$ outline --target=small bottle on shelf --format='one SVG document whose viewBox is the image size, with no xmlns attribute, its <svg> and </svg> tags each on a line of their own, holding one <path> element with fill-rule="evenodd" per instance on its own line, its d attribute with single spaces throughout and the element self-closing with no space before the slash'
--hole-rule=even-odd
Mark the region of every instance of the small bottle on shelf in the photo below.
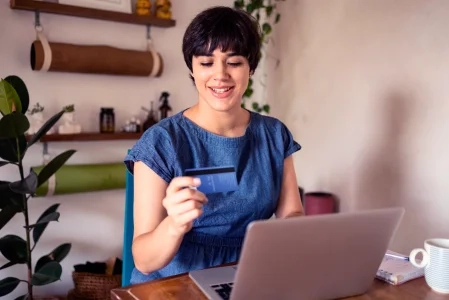
<svg viewBox="0 0 449 300">
<path fill-rule="evenodd" d="M 114 133 L 115 131 L 115 118 L 114 109 L 112 108 L 101 108 L 100 117 L 100 132 L 103 133 Z"/>
<path fill-rule="evenodd" d="M 159 107 L 160 115 L 160 119 L 158 120 L 161 120 L 170 116 L 171 116 L 171 113 L 172 109 L 170 105 L 169 106 L 168 97 L 171 95 L 167 92 L 163 92 L 160 97 L 159 101 L 163 102 L 161 103 L 163 104 Z"/>
</svg>

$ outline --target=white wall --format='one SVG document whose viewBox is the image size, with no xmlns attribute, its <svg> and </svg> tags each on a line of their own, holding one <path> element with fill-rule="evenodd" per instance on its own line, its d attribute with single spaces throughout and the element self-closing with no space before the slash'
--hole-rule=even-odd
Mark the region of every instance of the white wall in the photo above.
<svg viewBox="0 0 449 300">
<path fill-rule="evenodd" d="M 152 28 L 151 32 L 156 48 L 164 58 L 165 72 L 160 79 L 149 78 L 42 72 L 31 71 L 29 60 L 30 45 L 35 38 L 34 24 L 34 13 L 9 9 L 9 1 L 1 1 L 0 8 L 0 77 L 15 74 L 21 77 L 27 84 L 32 104 L 39 102 L 44 106 L 48 116 L 55 114 L 63 105 L 74 104 L 77 112 L 77 120 L 82 123 L 85 131 L 96 131 L 98 127 L 98 114 L 101 106 L 111 106 L 115 108 L 117 126 L 122 125 L 125 120 L 136 114 L 140 115 L 142 105 L 149 107 L 151 101 L 157 101 L 162 91 L 169 91 L 172 108 L 176 112 L 195 103 L 197 99 L 195 90 L 188 76 L 188 71 L 183 60 L 181 49 L 182 36 L 187 25 L 196 13 L 211 5 L 231 5 L 233 1 L 225 0 L 203 1 L 196 0 L 187 2 L 181 1 L 173 1 L 173 17 L 178 22 L 175 28 Z M 46 254 L 59 244 L 67 242 L 72 242 L 72 251 L 63 263 L 62 281 L 36 289 L 36 293 L 53 294 L 65 294 L 73 285 L 71 275 L 74 264 L 81 264 L 87 261 L 105 261 L 109 256 L 121 256 L 123 229 L 124 190 L 113 191 L 30 199 L 31 220 L 35 220 L 48 207 L 54 203 L 61 203 L 60 209 L 61 215 L 59 223 L 51 223 L 41 239 L 34 254 L 35 262 L 41 255 Z M 144 26 L 46 14 L 41 14 L 41 21 L 49 41 L 86 45 L 101 44 L 128 49 L 145 50 L 146 27 Z M 120 162 L 133 141 L 105 142 L 50 143 L 49 149 L 52 156 L 73 147 L 77 152 L 68 163 L 87 163 Z M 1 230 L 1 236 L 12 233 L 23 236 L 22 228 L 23 216 L 18 214 L 10 223 Z M 42 147 L 38 143 L 28 154 L 25 161 L 26 169 L 42 162 Z M 0 271 L 0 277 L 13 276 L 26 279 L 26 268 L 21 265 Z M 5 180 L 17 180 L 18 174 L 14 168 L 2 167 L 0 171 L 0 179 Z M 13 299 L 25 291 L 25 285 L 21 284 L 16 291 L 8 296 Z M 7 262 L 1 256 L 0 264 Z"/>
<path fill-rule="evenodd" d="M 284 120 L 304 148 L 294 157 L 300 183 L 307 191 L 322 190 L 333 192 L 340 198 L 342 211 L 400 205 L 406 207 L 406 215 L 391 248 L 408 253 L 413 247 L 422 246 L 424 238 L 449 237 L 449 155 L 449 110 L 448 58 L 449 48 L 449 2 L 442 0 L 353 1 L 349 0 L 332 1 L 300 0 L 284 2 L 281 6 L 282 20 L 276 30 L 276 46 L 273 51 L 281 58 L 280 67 L 269 73 L 271 79 L 268 91 L 274 115 Z"/>
</svg>

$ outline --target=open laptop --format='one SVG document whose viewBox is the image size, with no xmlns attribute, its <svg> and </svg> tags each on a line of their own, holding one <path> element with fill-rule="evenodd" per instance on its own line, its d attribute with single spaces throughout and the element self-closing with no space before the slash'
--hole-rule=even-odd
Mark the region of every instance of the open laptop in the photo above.
<svg viewBox="0 0 449 300">
<path fill-rule="evenodd" d="M 238 265 L 191 271 L 189 275 L 207 297 L 214 300 L 230 299 L 234 300 L 247 299 L 308 299 L 332 299 L 364 294 L 370 287 L 383 258 L 404 214 L 404 208 L 388 208 L 354 212 L 308 216 L 295 218 L 255 221 L 248 226 L 247 231 Z"/>
</svg>

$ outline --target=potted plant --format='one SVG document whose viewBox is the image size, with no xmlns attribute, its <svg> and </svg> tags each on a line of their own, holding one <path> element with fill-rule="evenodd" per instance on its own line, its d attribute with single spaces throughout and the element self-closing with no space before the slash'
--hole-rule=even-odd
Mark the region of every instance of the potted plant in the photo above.
<svg viewBox="0 0 449 300">
<path fill-rule="evenodd" d="M 31 136 L 25 134 L 31 125 L 26 115 L 29 104 L 29 95 L 25 83 L 17 76 L 9 76 L 0 80 L 0 167 L 7 165 L 13 165 L 17 167 L 20 179 L 14 182 L 0 181 L 0 230 L 17 214 L 24 214 L 24 238 L 12 234 L 8 234 L 0 238 L 0 252 L 8 262 L 0 267 L 1 270 L 17 264 L 24 264 L 28 270 L 26 280 L 13 277 L 0 278 L 0 298 L 14 291 L 19 284 L 23 282 L 27 284 L 27 293 L 17 298 L 23 300 L 33 300 L 33 286 L 40 286 L 49 284 L 59 280 L 62 273 L 60 262 L 64 259 L 71 249 L 71 243 L 62 244 L 46 255 L 39 258 L 35 264 L 32 254 L 39 240 L 49 223 L 53 221 L 58 221 L 60 215 L 57 211 L 59 204 L 54 204 L 44 211 L 36 221 L 32 222 L 29 217 L 28 201 L 34 195 L 37 188 L 48 180 L 76 151 L 69 150 L 55 157 L 37 174 L 32 169 L 27 176 L 24 169 L 23 160 L 29 148 L 43 137 L 61 117 L 65 112 L 69 112 L 74 108 L 70 106 L 66 107 L 45 122 L 39 130 Z"/>
<path fill-rule="evenodd" d="M 270 40 L 270 35 L 275 24 L 277 24 L 280 20 L 281 15 L 276 11 L 277 7 L 277 2 L 286 1 L 284 0 L 235 0 L 234 3 L 234 8 L 236 8 L 244 10 L 250 14 L 254 15 L 258 22 L 262 23 L 261 25 L 262 45 L 266 45 Z M 245 107 L 247 98 L 251 98 L 254 91 L 253 81 L 250 77 L 248 86 L 243 96 L 243 100 L 242 107 Z M 261 112 L 269 114 L 270 110 L 270 106 L 267 104 L 261 105 L 257 102 L 254 101 L 252 104 L 252 109 L 257 112 Z M 276 65 L 279 65 L 279 60 L 277 60 Z"/>
</svg>

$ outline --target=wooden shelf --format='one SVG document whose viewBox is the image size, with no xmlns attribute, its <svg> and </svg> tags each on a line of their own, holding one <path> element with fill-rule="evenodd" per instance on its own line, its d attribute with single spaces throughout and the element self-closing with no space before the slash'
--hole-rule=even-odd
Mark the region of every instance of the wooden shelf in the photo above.
<svg viewBox="0 0 449 300">
<path fill-rule="evenodd" d="M 126 23 L 145 25 L 150 25 L 160 27 L 173 27 L 177 24 L 175 20 L 171 20 L 145 16 L 141 16 L 134 14 L 123 13 L 90 8 L 80 7 L 49 2 L 30 0 L 10 0 L 10 5 L 11 9 L 25 10 L 32 11 L 37 11 L 47 13 L 79 17 Z"/>
<path fill-rule="evenodd" d="M 46 135 L 40 139 L 40 142 L 61 142 L 82 141 L 99 141 L 122 140 L 136 140 L 141 137 L 142 133 L 128 133 L 124 132 L 108 133 L 86 132 L 85 133 L 73 134 L 50 134 Z"/>
</svg>

